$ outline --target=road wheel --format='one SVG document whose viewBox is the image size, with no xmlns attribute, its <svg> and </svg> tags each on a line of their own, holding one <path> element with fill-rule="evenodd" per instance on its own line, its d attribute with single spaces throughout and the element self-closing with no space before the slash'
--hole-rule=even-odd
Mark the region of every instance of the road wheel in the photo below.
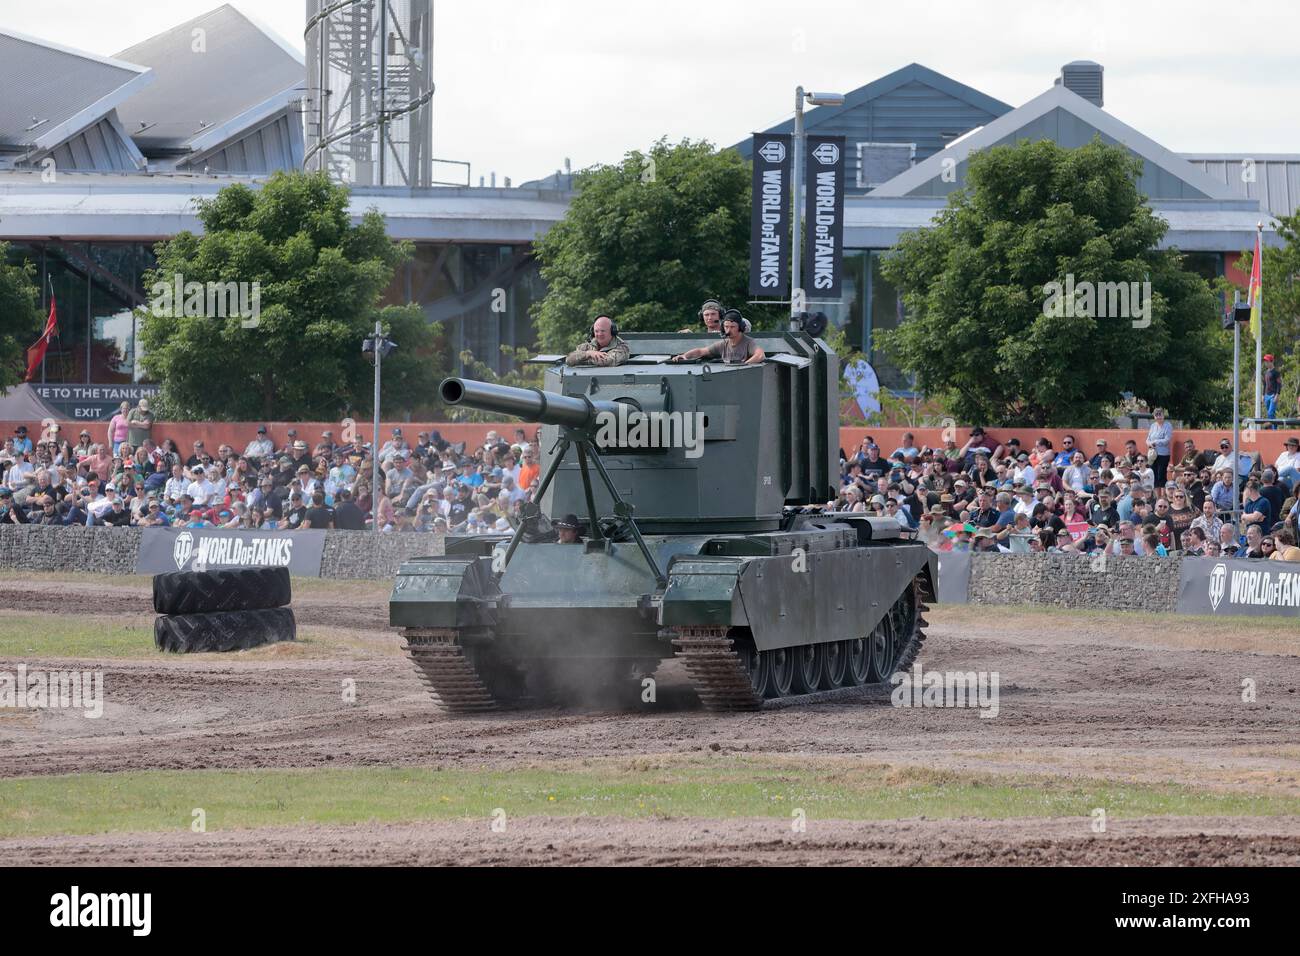
<svg viewBox="0 0 1300 956">
<path fill-rule="evenodd" d="M 789 649 L 794 663 L 794 692 L 800 694 L 816 692 L 821 685 L 824 662 L 823 648 L 829 646 L 822 644 L 810 644 Z"/>
<path fill-rule="evenodd" d="M 853 641 L 838 641 L 819 645 L 823 662 L 821 685 L 823 689 L 835 689 L 845 686 L 848 681 L 847 673 L 848 669 L 849 646 Z"/>
<path fill-rule="evenodd" d="M 785 697 L 791 694 L 794 678 L 794 660 L 795 656 L 793 648 L 779 648 L 761 652 L 763 656 L 769 659 L 769 678 L 766 696 L 770 698 L 776 698 Z"/>
<path fill-rule="evenodd" d="M 869 638 L 859 638 L 844 642 L 846 647 L 846 682 L 853 686 L 860 686 L 869 682 L 870 676 L 870 659 L 871 647 Z"/>
</svg>

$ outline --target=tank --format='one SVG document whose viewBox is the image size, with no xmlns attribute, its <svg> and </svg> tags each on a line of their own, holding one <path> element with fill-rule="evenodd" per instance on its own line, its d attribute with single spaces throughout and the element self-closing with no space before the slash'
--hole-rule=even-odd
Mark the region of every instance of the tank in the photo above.
<svg viewBox="0 0 1300 956">
<path fill-rule="evenodd" d="M 566 368 L 559 356 L 547 356 L 544 389 L 521 389 L 450 377 L 440 384 L 442 401 L 541 423 L 541 492 L 509 534 L 447 536 L 443 555 L 410 559 L 401 566 L 389 602 L 389 624 L 402 629 L 406 649 L 436 699 L 455 713 L 544 704 L 576 704 L 638 686 L 667 659 L 676 657 L 704 708 L 746 710 L 857 694 L 911 666 L 924 641 L 926 601 L 936 592 L 936 555 L 892 520 L 825 510 L 838 485 L 838 362 L 822 340 L 794 330 L 754 334 L 767 356 L 761 364 L 671 363 L 670 356 L 717 340 L 689 334 L 624 334 L 632 355 L 626 365 Z M 554 524 L 573 513 L 586 525 L 578 543 L 562 543 Z"/>
</svg>

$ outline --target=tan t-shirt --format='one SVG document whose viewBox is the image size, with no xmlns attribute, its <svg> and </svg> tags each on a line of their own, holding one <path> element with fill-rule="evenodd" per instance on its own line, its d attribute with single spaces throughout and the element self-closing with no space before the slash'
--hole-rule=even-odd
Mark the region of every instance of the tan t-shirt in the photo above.
<svg viewBox="0 0 1300 956">
<path fill-rule="evenodd" d="M 707 355 L 711 357 L 720 357 L 724 364 L 739 364 L 745 362 L 756 353 L 758 347 L 756 341 L 748 335 L 742 335 L 739 343 L 733 346 L 730 339 L 724 337 L 708 347 Z"/>
</svg>

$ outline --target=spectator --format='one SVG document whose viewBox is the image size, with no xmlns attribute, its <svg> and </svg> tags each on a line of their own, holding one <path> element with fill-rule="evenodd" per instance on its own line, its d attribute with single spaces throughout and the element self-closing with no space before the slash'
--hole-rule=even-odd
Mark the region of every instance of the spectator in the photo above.
<svg viewBox="0 0 1300 956">
<path fill-rule="evenodd" d="M 1235 557 L 1242 548 L 1238 540 L 1236 527 L 1227 521 L 1220 525 L 1219 543 L 1221 554 L 1226 557 Z"/>
<path fill-rule="evenodd" d="M 1206 541 L 1218 541 L 1223 522 L 1218 516 L 1216 507 L 1212 498 L 1207 497 L 1203 502 L 1200 515 L 1193 520 L 1191 526 L 1201 531 Z"/>
<path fill-rule="evenodd" d="M 1165 418 L 1165 412 L 1163 408 L 1158 407 L 1153 410 L 1153 420 L 1147 432 L 1147 446 L 1154 451 L 1154 458 L 1151 463 L 1154 474 L 1155 485 L 1159 487 L 1165 484 L 1171 452 L 1172 438 L 1172 425 Z"/>
<path fill-rule="evenodd" d="M 334 525 L 337 529 L 358 531 L 365 530 L 365 515 L 352 499 L 351 492 L 345 487 L 339 490 L 337 497 L 337 504 L 334 510 Z"/>
<path fill-rule="evenodd" d="M 274 453 L 274 446 L 268 435 L 267 428 L 263 425 L 258 427 L 255 438 L 249 442 L 244 451 L 244 457 L 250 460 L 255 467 L 260 467 L 263 459 L 270 458 Z"/>
<path fill-rule="evenodd" d="M 1259 482 L 1252 479 L 1246 482 L 1242 510 L 1242 521 L 1248 527 L 1271 528 L 1273 523 L 1273 514 L 1272 507 L 1267 498 L 1262 495 Z"/>
<path fill-rule="evenodd" d="M 1290 529 L 1282 528 L 1274 533 L 1274 551 L 1270 556 L 1270 560 L 1279 560 L 1291 562 L 1300 561 L 1300 548 L 1296 544 L 1296 537 Z"/>
<path fill-rule="evenodd" d="M 1300 480 L 1300 440 L 1293 436 L 1286 439 L 1283 450 L 1275 461 L 1275 469 L 1281 480 L 1287 483 L 1290 488 L 1294 490 Z"/>
<path fill-rule="evenodd" d="M 334 527 L 334 512 L 325 505 L 325 496 L 323 490 L 316 490 L 311 493 L 311 506 L 307 510 L 303 524 L 303 528 L 322 529 L 330 529 Z"/>
<path fill-rule="evenodd" d="M 1263 549 L 1264 532 L 1258 522 L 1247 526 L 1244 538 L 1244 552 L 1239 555 L 1249 559 L 1262 559 L 1267 556 Z"/>
<path fill-rule="evenodd" d="M 133 448 L 140 445 L 147 439 L 151 439 L 154 420 L 154 415 L 150 409 L 150 404 L 147 398 L 140 398 L 137 407 L 129 412 L 127 417 L 128 431 L 127 441 Z M 115 455 L 120 450 L 120 446 L 113 451 Z"/>
<path fill-rule="evenodd" d="M 1182 548 L 1181 540 L 1183 533 L 1191 527 L 1197 516 L 1196 512 L 1190 504 L 1186 491 L 1176 487 L 1170 494 L 1171 506 L 1168 510 L 1168 521 L 1173 533 L 1173 546 L 1175 550 Z"/>
</svg>

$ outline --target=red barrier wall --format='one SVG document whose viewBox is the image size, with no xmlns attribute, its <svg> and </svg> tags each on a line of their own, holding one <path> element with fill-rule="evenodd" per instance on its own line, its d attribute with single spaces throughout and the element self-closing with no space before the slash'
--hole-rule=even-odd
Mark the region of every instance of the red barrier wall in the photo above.
<svg viewBox="0 0 1300 956">
<path fill-rule="evenodd" d="M 1039 436 L 1047 436 L 1058 450 L 1063 436 L 1073 434 L 1076 444 L 1089 458 L 1096 452 L 1095 441 L 1100 438 L 1107 439 L 1111 452 L 1122 453 L 1126 439 L 1134 439 L 1144 453 L 1146 430 L 1122 429 L 1068 429 L 992 428 L 988 433 L 1002 443 L 1017 436 L 1027 452 Z M 193 441 L 202 437 L 210 454 L 224 441 L 240 453 L 255 436 L 259 423 L 182 423 L 160 422 L 154 425 L 155 440 L 171 437 L 182 452 L 189 453 Z M 381 425 L 381 443 L 389 439 L 393 427 L 401 427 L 404 437 L 413 445 L 419 432 L 437 430 L 450 442 L 465 441 L 470 448 L 480 446 L 489 430 L 495 430 L 507 443 L 513 440 L 516 423 L 477 424 L 392 422 Z M 865 435 L 873 436 L 885 456 L 901 445 L 904 432 L 911 431 L 918 446 L 942 447 L 942 428 L 877 428 L 853 426 L 840 428 L 840 447 L 851 456 Z M 278 449 L 288 440 L 287 431 L 292 428 L 313 447 L 324 430 L 333 430 L 335 443 L 345 441 L 345 425 L 325 422 L 267 422 L 268 434 Z M 1272 463 L 1281 452 L 1286 436 L 1300 432 L 1284 430 L 1243 432 L 1243 451 L 1259 453 L 1265 462 Z M 1191 436 L 1198 449 L 1217 449 L 1220 438 L 1232 438 L 1229 430 L 1175 430 L 1174 435 L 1174 458 L 1182 457 L 1182 440 Z M 74 443 L 84 427 L 98 443 L 107 439 L 107 424 L 60 420 L 61 434 Z M 40 422 L 0 422 L 0 435 L 11 436 L 18 424 L 26 424 L 34 441 L 41 429 Z M 960 447 L 967 440 L 971 426 L 957 426 L 954 437 Z M 354 427 L 358 441 L 369 441 L 371 429 L 368 424 Z M 538 425 L 523 424 L 528 439 L 534 440 Z"/>
</svg>

